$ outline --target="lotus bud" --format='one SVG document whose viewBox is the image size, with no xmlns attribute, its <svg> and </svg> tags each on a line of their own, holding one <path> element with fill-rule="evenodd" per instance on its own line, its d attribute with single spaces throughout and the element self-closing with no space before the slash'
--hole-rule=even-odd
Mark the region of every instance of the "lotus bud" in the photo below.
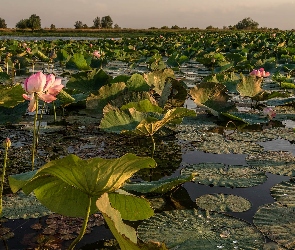
<svg viewBox="0 0 295 250">
<path fill-rule="evenodd" d="M 271 121 L 276 115 L 275 109 L 274 111 L 273 109 L 269 107 L 265 107 L 263 110 L 263 114 L 269 118 Z"/>
<path fill-rule="evenodd" d="M 9 138 L 6 138 L 3 143 L 3 147 L 6 148 L 12 147 L 11 146 L 11 142 Z"/>
</svg>

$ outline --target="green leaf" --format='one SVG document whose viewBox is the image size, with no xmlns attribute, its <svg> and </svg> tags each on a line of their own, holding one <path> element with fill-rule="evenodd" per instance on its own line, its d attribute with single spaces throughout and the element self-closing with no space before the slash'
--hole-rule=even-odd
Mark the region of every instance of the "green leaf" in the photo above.
<svg viewBox="0 0 295 250">
<path fill-rule="evenodd" d="M 195 111 L 184 108 L 175 108 L 167 111 L 164 116 L 161 120 L 155 120 L 155 119 L 148 121 L 149 120 L 144 120 L 135 128 L 134 132 L 135 134 L 147 136 L 155 134 L 157 131 L 169 123 L 181 123 L 181 122 L 184 117 L 191 116 L 196 116 L 196 115 Z"/>
<path fill-rule="evenodd" d="M 123 223 L 122 218 L 120 212 L 113 208 L 110 203 L 109 197 L 107 193 L 104 193 L 96 202 L 96 204 L 98 208 L 103 214 L 103 215 L 107 222 L 109 221 L 113 222 L 110 224 L 115 227 L 114 228 L 121 236 L 123 235 L 129 239 L 132 242 L 136 244 L 137 242 L 137 238 L 135 229 Z M 120 242 L 119 240 L 119 244 L 121 245 Z"/>
<path fill-rule="evenodd" d="M 120 133 L 125 130 L 130 131 L 136 128 L 139 123 L 144 119 L 146 118 L 146 114 L 141 112 L 136 111 L 133 107 L 129 109 L 121 111 L 116 110 L 114 111 L 110 111 L 105 114 L 100 123 L 100 129 L 101 129 L 108 132 Z"/>
<path fill-rule="evenodd" d="M 19 104 L 25 101 L 23 97 L 22 96 L 25 92 L 22 87 L 21 84 L 16 84 L 13 86 L 8 87 L 4 85 L 0 85 L 0 95 L 1 97 L 0 102 L 0 106 L 2 106 L 8 108 L 12 108 Z"/>
<path fill-rule="evenodd" d="M 164 110 L 160 107 L 156 105 L 153 105 L 149 100 L 145 99 L 137 102 L 131 102 L 125 105 L 124 105 L 119 109 L 124 110 L 131 108 L 135 108 L 137 111 L 142 112 L 153 112 L 162 113 L 163 111 Z"/>
<path fill-rule="evenodd" d="M 87 70 L 91 69 L 91 68 L 85 58 L 83 54 L 79 53 L 75 53 L 66 64 L 66 67 L 69 68 L 75 68 L 79 70 Z"/>
<path fill-rule="evenodd" d="M 142 75 L 138 74 L 133 74 L 130 79 L 128 79 L 126 84 L 127 88 L 131 91 L 149 91 L 150 87 L 146 82 Z"/>
<path fill-rule="evenodd" d="M 226 93 L 226 89 L 225 85 L 219 83 L 211 82 L 204 82 L 199 84 L 190 90 L 190 94 L 197 105 L 206 109 L 210 111 L 213 115 L 218 116 L 220 112 L 225 112 L 231 109 L 235 106 L 231 103 L 228 103 L 229 96 Z"/>
<path fill-rule="evenodd" d="M 153 88 L 154 91 L 161 96 L 166 84 L 166 79 L 170 77 L 171 78 L 175 78 L 174 71 L 171 69 L 166 69 L 163 71 L 155 71 L 145 74 L 144 73 L 144 78 L 148 85 Z"/>
<path fill-rule="evenodd" d="M 134 196 L 129 194 L 128 195 L 124 194 L 116 193 L 110 193 L 109 195 L 109 199 L 112 206 L 114 208 L 120 212 L 122 219 L 132 221 L 142 220 L 147 219 L 155 214 L 154 213 L 154 212 L 150 205 L 149 201 L 143 198 Z"/>
<path fill-rule="evenodd" d="M 137 171 L 144 168 L 152 168 L 156 166 L 156 162 L 152 158 L 144 157 L 138 157 L 132 154 L 126 154 L 120 158 L 114 159 L 109 159 L 95 158 L 83 160 L 74 155 L 69 155 L 63 158 L 49 162 L 42 167 L 30 179 L 31 173 L 25 173 L 9 176 L 9 182 L 11 189 L 15 192 L 21 188 L 27 194 L 33 191 L 40 202 L 54 212 L 69 216 L 80 217 L 85 215 L 85 209 L 89 199 L 93 199 L 91 213 L 95 212 L 95 200 L 103 194 L 107 192 L 113 192 L 120 188 L 124 183 L 128 179 Z"/>
<path fill-rule="evenodd" d="M 92 94 L 87 98 L 86 103 L 86 108 L 89 109 L 94 109 L 100 112 L 102 112 L 103 108 L 107 105 L 109 101 L 114 99 L 115 98 L 120 94 L 121 94 L 126 87 L 126 85 L 123 81 L 119 83 L 114 83 L 110 85 L 106 85 L 101 87 L 98 91 L 97 95 Z"/>
<path fill-rule="evenodd" d="M 106 73 L 102 70 L 97 69 L 89 72 L 80 72 L 71 76 L 71 77 L 67 83 L 67 87 L 68 89 L 75 90 L 86 93 L 91 93 L 96 94 L 100 87 L 107 85 L 110 81 L 110 76 L 106 74 Z"/>
<path fill-rule="evenodd" d="M 0 115 L 1 119 L 0 120 L 0 124 L 3 124 L 10 123 L 14 124 L 20 121 L 22 117 L 25 113 L 28 107 L 28 103 L 26 102 L 22 102 L 15 106 L 16 107 L 11 108 L 1 107 L 0 105 Z"/>
<path fill-rule="evenodd" d="M 269 119 L 265 116 L 263 116 L 259 114 L 250 113 L 240 112 L 232 112 L 228 113 L 222 113 L 222 115 L 227 117 L 233 120 L 241 121 L 245 123 L 253 125 L 255 124 L 259 124 L 268 123 L 269 121 Z"/>
<path fill-rule="evenodd" d="M 140 193 L 158 193 L 162 194 L 170 191 L 176 187 L 186 182 L 187 182 L 191 181 L 194 177 L 193 173 L 192 175 L 185 176 L 181 176 L 173 177 L 162 180 L 148 182 L 130 183 L 125 183 L 122 188 L 123 189 L 127 191 L 134 191 Z"/>
</svg>

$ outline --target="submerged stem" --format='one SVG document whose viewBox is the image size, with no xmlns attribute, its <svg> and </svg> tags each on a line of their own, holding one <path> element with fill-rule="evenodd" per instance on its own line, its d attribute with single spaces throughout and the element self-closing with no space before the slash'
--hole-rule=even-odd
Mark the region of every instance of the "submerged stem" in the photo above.
<svg viewBox="0 0 295 250">
<path fill-rule="evenodd" d="M 79 234 L 76 239 L 72 242 L 68 249 L 69 250 L 73 250 L 77 243 L 81 240 L 85 233 L 87 226 L 90 214 L 91 202 L 91 197 L 89 197 L 88 205 L 86 209 L 86 212 L 83 224 Z"/>
<path fill-rule="evenodd" d="M 155 141 L 152 134 L 150 134 L 150 135 L 153 145 L 151 158 L 155 157 L 154 156 L 155 148 L 156 144 L 155 146 Z"/>
<path fill-rule="evenodd" d="M 37 140 L 37 126 L 38 110 L 38 97 L 36 93 L 34 93 L 35 97 L 35 103 L 36 107 L 34 120 L 33 137 L 32 154 L 32 171 L 34 170 L 34 166 L 35 156 Z"/>
</svg>

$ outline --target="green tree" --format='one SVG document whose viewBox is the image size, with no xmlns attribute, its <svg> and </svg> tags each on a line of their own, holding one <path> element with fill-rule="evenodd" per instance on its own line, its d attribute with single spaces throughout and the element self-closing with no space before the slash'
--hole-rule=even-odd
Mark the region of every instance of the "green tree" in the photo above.
<svg viewBox="0 0 295 250">
<path fill-rule="evenodd" d="M 117 24 L 115 24 L 114 27 L 114 29 L 121 29 L 121 27 Z"/>
<path fill-rule="evenodd" d="M 96 17 L 93 21 L 94 25 L 93 24 L 93 28 L 100 29 L 101 27 L 101 22 L 100 17 Z"/>
<path fill-rule="evenodd" d="M 55 30 L 56 28 L 57 27 L 53 24 L 51 24 L 50 27 L 51 30 Z"/>
<path fill-rule="evenodd" d="M 41 29 L 41 21 L 40 17 L 35 14 L 33 14 L 29 17 L 28 21 L 28 25 L 27 23 L 28 29 L 29 27 L 32 31 Z"/>
<path fill-rule="evenodd" d="M 112 19 L 109 15 L 107 16 L 102 17 L 101 22 L 101 24 L 102 28 L 109 29 L 111 29 L 113 24 L 113 20 Z"/>
<path fill-rule="evenodd" d="M 0 18 L 0 28 L 7 28 L 7 25 L 4 19 Z"/>
<path fill-rule="evenodd" d="M 234 27 L 237 29 L 241 30 L 248 29 L 257 29 L 259 25 L 258 23 L 253 20 L 249 17 L 245 18 L 237 23 Z"/>
<path fill-rule="evenodd" d="M 177 25 L 175 25 L 170 28 L 172 29 L 179 29 L 181 28 Z"/>
<path fill-rule="evenodd" d="M 16 24 L 16 28 L 20 29 L 24 29 L 28 28 L 28 19 L 22 19 L 17 23 Z"/>
<path fill-rule="evenodd" d="M 82 21 L 76 21 L 74 25 L 75 29 L 82 29 L 84 24 L 83 25 Z"/>
</svg>

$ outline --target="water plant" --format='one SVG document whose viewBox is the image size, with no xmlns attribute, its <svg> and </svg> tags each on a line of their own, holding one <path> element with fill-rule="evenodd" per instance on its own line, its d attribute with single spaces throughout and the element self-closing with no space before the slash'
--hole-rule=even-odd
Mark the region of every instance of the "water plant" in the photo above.
<svg viewBox="0 0 295 250">
<path fill-rule="evenodd" d="M 32 112 L 35 111 L 34 122 L 33 136 L 32 153 L 32 171 L 34 168 L 35 157 L 37 142 L 37 121 L 38 117 L 39 99 L 47 103 L 53 102 L 56 98 L 56 95 L 61 91 L 64 86 L 61 83 L 61 79 L 55 79 L 55 76 L 53 74 L 45 75 L 41 72 L 32 75 L 26 79 L 23 85 L 24 91 L 25 89 L 26 94 L 23 94 L 24 99 L 29 100 L 28 112 Z"/>
<path fill-rule="evenodd" d="M 133 154 L 125 154 L 124 156 L 114 159 L 92 158 L 84 160 L 75 155 L 69 155 L 63 158 L 49 162 L 38 170 L 20 174 L 9 176 L 9 181 L 12 191 L 15 192 L 22 189 L 26 195 L 34 191 L 37 198 L 41 203 L 52 211 L 63 215 L 75 217 L 84 217 L 84 222 L 79 235 L 71 244 L 68 249 L 74 249 L 75 245 L 80 241 L 85 232 L 89 216 L 98 210 L 102 210 L 104 216 L 113 221 L 115 229 L 136 244 L 136 235 L 134 230 L 128 226 L 124 226 L 120 214 L 124 218 L 124 210 L 135 211 L 138 204 L 144 212 L 137 211 L 136 213 L 129 214 L 127 219 L 132 220 L 144 219 L 150 217 L 153 213 L 153 211 L 144 199 L 124 193 L 123 194 L 118 191 L 123 184 L 127 180 L 137 171 L 144 168 L 152 168 L 156 167 L 156 163 L 152 158 L 146 157 L 139 157 Z M 120 206 L 120 202 L 116 206 L 115 201 L 119 201 L 124 202 L 125 206 Z M 110 205 L 108 201 L 112 196 L 115 200 Z"/>
</svg>

